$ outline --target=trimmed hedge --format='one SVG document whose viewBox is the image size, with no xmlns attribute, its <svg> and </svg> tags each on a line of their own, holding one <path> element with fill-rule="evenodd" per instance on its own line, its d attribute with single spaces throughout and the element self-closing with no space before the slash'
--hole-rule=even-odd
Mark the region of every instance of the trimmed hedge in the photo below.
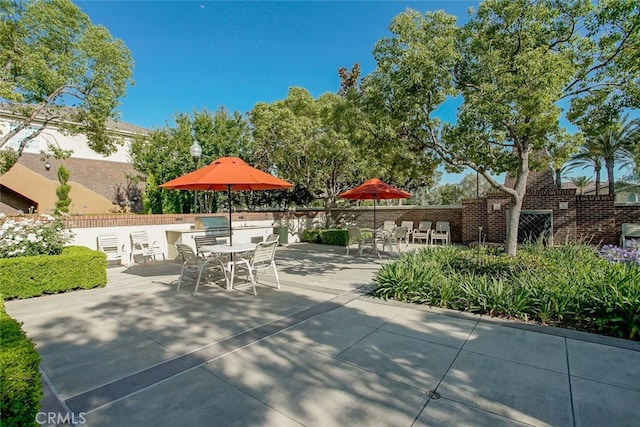
<svg viewBox="0 0 640 427">
<path fill-rule="evenodd" d="M 42 387 L 39 369 L 40 358 L 31 339 L 25 335 L 19 323 L 6 314 L 4 306 L 4 301 L 0 299 L 0 366 L 1 401 L 0 426 L 21 426 L 36 425 L 35 418 L 40 406 L 40 401 L 42 397 Z"/>
<path fill-rule="evenodd" d="M 313 229 L 311 230 L 304 230 L 302 236 L 302 241 L 313 243 L 319 243 L 338 246 L 346 246 L 348 242 L 348 231 L 345 229 Z"/>
<path fill-rule="evenodd" d="M 35 297 L 45 294 L 54 294 L 76 289 L 88 289 L 105 286 L 107 282 L 106 267 L 107 267 L 106 254 L 85 247 L 75 246 L 64 247 L 62 254 L 58 255 L 42 255 L 0 259 L 0 293 L 6 299 Z"/>
</svg>

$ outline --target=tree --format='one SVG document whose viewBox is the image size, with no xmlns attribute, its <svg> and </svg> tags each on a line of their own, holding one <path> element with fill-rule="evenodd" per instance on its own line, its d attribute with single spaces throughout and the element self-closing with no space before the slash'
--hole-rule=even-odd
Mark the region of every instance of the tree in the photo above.
<svg viewBox="0 0 640 427">
<path fill-rule="evenodd" d="M 530 170 L 546 168 L 550 160 L 543 155 L 549 148 L 566 141 L 566 132 L 560 124 L 564 103 L 570 103 L 568 117 L 575 121 L 584 116 L 593 104 L 612 105 L 612 99 L 623 100 L 616 105 L 635 108 L 640 104 L 638 41 L 639 37 L 638 10 L 633 0 L 612 0 L 592 5 L 589 1 L 519 0 L 485 0 L 467 24 L 458 28 L 455 17 L 441 12 L 428 12 L 424 15 L 410 9 L 395 18 L 389 27 L 394 36 L 381 39 L 373 49 L 378 68 L 362 81 L 363 105 L 381 127 L 393 130 L 394 137 L 389 143 L 410 145 L 414 151 L 433 150 L 445 162 L 455 168 L 468 167 L 478 172 L 495 188 L 507 194 L 511 200 L 507 234 L 507 254 L 516 255 L 519 219 Z M 459 103 L 456 123 L 443 123 L 436 117 L 437 111 L 447 100 Z M 515 178 L 513 189 L 496 181 L 492 176 L 509 171 Z"/>
<path fill-rule="evenodd" d="M 586 176 L 580 176 L 576 177 L 573 177 L 571 180 L 578 190 L 578 194 L 583 195 L 584 191 L 593 180 L 590 178 Z"/>
<path fill-rule="evenodd" d="M 609 194 L 615 196 L 615 181 L 614 172 L 616 164 L 632 162 L 632 152 L 633 148 L 640 140 L 640 119 L 630 120 L 626 115 L 621 121 L 608 124 L 599 134 L 589 137 L 589 143 L 586 147 L 595 154 L 600 156 L 603 160 L 607 174 Z"/>
<path fill-rule="evenodd" d="M 344 98 L 335 94 L 325 93 L 315 100 L 305 89 L 295 87 L 290 89 L 286 99 L 269 104 L 263 103 L 256 104 L 250 116 L 255 142 L 264 156 L 268 157 L 281 177 L 294 183 L 305 190 L 315 199 L 322 200 L 327 211 L 334 207 L 339 194 L 368 175 L 369 167 L 368 159 L 362 154 L 352 142 L 344 120 L 347 115 L 343 114 L 347 104 Z"/>
<path fill-rule="evenodd" d="M 58 127 L 72 134 L 82 133 L 86 135 L 90 147 L 97 152 L 107 154 L 113 152 L 120 141 L 106 130 L 107 119 L 116 119 L 119 100 L 125 93 L 127 84 L 131 84 L 133 62 L 129 51 L 121 41 L 112 37 L 104 27 L 92 25 L 88 17 L 69 0 L 38 0 L 32 1 L 0 0 L 0 103 L 16 117 L 17 125 L 10 131 L 0 136 L 0 148 L 5 147 L 10 140 L 24 130 L 31 128 L 33 132 L 21 140 L 14 149 L 0 151 L 0 175 L 11 168 L 30 140 L 36 137 L 53 122 Z"/>
<path fill-rule="evenodd" d="M 175 127 L 166 126 L 155 130 L 147 137 L 136 139 L 131 146 L 130 153 L 135 169 L 145 176 L 145 191 L 143 195 L 144 212 L 152 213 L 178 213 L 189 212 L 195 205 L 194 192 L 161 189 L 157 186 L 194 170 L 224 156 L 236 156 L 252 164 L 253 156 L 252 140 L 248 123 L 238 111 L 230 113 L 222 106 L 214 114 L 208 111 L 196 112 L 191 116 L 183 113 L 175 116 Z M 214 192 L 198 192 L 199 201 L 198 205 L 203 207 L 205 212 L 216 212 L 219 198 L 227 196 Z M 196 139 L 203 150 L 197 164 L 191 157 L 189 148 Z"/>
<path fill-rule="evenodd" d="M 57 214 L 61 212 L 65 213 L 69 213 L 69 207 L 72 200 L 69 196 L 69 194 L 71 187 L 68 183 L 68 181 L 70 174 L 68 170 L 62 165 L 58 169 L 57 174 L 58 180 L 60 184 L 56 189 L 57 200 L 55 204 L 55 213 Z"/>
<path fill-rule="evenodd" d="M 577 153 L 573 155 L 567 166 L 567 172 L 578 167 L 592 167 L 595 175 L 595 194 L 599 195 L 601 185 L 601 171 L 603 166 L 604 160 L 600 152 L 591 146 L 592 141 L 588 141 L 580 147 Z"/>
</svg>

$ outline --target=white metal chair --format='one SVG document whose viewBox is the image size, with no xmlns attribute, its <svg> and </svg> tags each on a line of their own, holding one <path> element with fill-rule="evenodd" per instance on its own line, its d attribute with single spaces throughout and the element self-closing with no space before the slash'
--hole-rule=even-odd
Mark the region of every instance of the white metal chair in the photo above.
<svg viewBox="0 0 640 427">
<path fill-rule="evenodd" d="M 414 244 L 417 240 L 424 240 L 424 244 L 430 243 L 430 237 L 432 222 L 430 221 L 420 221 L 418 228 L 414 230 L 413 235 L 413 240 Z"/>
<path fill-rule="evenodd" d="M 97 242 L 98 250 L 105 253 L 107 261 L 121 261 L 123 256 L 124 250 L 124 245 L 120 245 L 116 234 L 101 234 L 97 236 Z"/>
<path fill-rule="evenodd" d="M 197 254 L 204 257 L 207 255 L 202 250 L 202 246 L 209 246 L 217 244 L 217 240 L 215 236 L 211 235 L 200 235 L 194 237 L 196 249 Z"/>
<path fill-rule="evenodd" d="M 431 235 L 430 239 L 432 246 L 435 241 L 440 241 L 444 244 L 450 244 L 450 226 L 449 222 L 445 221 L 438 221 L 434 230 L 431 231 Z"/>
<path fill-rule="evenodd" d="M 396 227 L 396 225 L 394 221 L 384 221 L 383 225 L 382 230 L 390 232 L 394 230 Z"/>
<path fill-rule="evenodd" d="M 226 284 L 226 273 L 224 264 L 217 257 L 210 257 L 206 258 L 196 255 L 193 250 L 189 245 L 182 243 L 175 243 L 175 246 L 179 254 L 182 264 L 177 290 L 178 293 L 186 274 L 189 273 L 197 274 L 195 289 L 193 294 L 196 295 L 198 291 L 200 280 L 205 273 L 208 284 L 211 280 L 211 272 L 216 269 L 219 269 L 224 275 Z"/>
<path fill-rule="evenodd" d="M 280 284 L 276 266 L 274 259 L 276 250 L 278 244 L 278 240 L 271 240 L 258 243 L 255 250 L 249 258 L 240 256 L 233 261 L 233 267 L 230 279 L 230 288 L 233 289 L 234 277 L 239 267 L 247 270 L 248 276 L 250 279 L 254 296 L 257 295 L 255 284 L 257 280 L 257 274 L 258 270 L 265 271 L 272 267 L 273 269 L 278 290 L 280 288 Z"/>
<path fill-rule="evenodd" d="M 395 245 L 397 249 L 397 253 L 400 254 L 401 249 L 400 248 L 400 242 L 406 239 L 407 231 L 407 227 L 396 227 L 392 232 L 387 234 L 385 242 L 385 246 L 389 248 L 389 252 L 392 257 L 394 254 L 393 246 Z"/>
<path fill-rule="evenodd" d="M 347 226 L 348 236 L 348 241 L 346 247 L 346 254 L 349 254 L 350 246 L 357 244 L 360 255 L 362 251 L 362 243 L 361 232 L 359 228 L 352 226 Z"/>
<path fill-rule="evenodd" d="M 130 234 L 131 243 L 130 262 L 130 266 L 133 262 L 135 254 L 142 255 L 144 264 L 146 264 L 146 258 L 151 258 L 152 256 L 155 261 L 157 255 L 162 255 L 163 260 L 165 260 L 165 256 L 157 241 L 150 242 L 150 240 L 146 231 L 135 231 Z"/>
<path fill-rule="evenodd" d="M 407 247 L 410 241 L 411 239 L 412 241 L 412 236 L 414 228 L 413 221 L 402 221 L 401 223 L 401 227 L 405 227 L 407 230 L 405 237 L 403 239 Z"/>
</svg>

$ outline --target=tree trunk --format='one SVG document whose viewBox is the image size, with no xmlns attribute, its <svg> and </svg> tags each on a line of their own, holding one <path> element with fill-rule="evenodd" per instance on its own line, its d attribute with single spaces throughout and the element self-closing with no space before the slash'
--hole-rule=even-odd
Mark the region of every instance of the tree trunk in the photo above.
<svg viewBox="0 0 640 427">
<path fill-rule="evenodd" d="M 519 221 L 524 197 L 526 193 L 529 169 L 528 167 L 529 151 L 525 150 L 519 154 L 521 163 L 518 169 L 514 189 L 516 194 L 510 193 L 510 210 L 508 214 L 507 231 L 506 250 L 507 256 L 516 256 L 517 250 L 518 240 L 517 242 Z"/>
<path fill-rule="evenodd" d="M 596 196 L 599 195 L 601 178 L 600 173 L 601 175 L 601 169 L 599 168 L 595 168 L 595 187 L 596 185 L 595 194 Z"/>
<path fill-rule="evenodd" d="M 608 184 L 609 195 L 615 196 L 614 169 L 614 165 L 613 161 L 606 161 L 606 165 Z"/>
</svg>

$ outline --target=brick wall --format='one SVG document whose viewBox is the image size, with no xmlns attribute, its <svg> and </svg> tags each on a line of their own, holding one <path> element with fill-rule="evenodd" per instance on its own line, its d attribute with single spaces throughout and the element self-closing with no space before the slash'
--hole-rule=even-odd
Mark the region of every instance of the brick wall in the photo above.
<svg viewBox="0 0 640 427">
<path fill-rule="evenodd" d="M 616 244 L 619 242 L 620 230 L 620 225 L 616 226 L 616 211 L 613 196 L 608 195 L 590 196 L 581 195 L 576 197 L 577 225 L 577 231 L 578 237 L 586 239 L 595 244 Z"/>
<path fill-rule="evenodd" d="M 463 200 L 461 212 L 462 220 L 462 237 L 461 242 L 467 244 L 476 241 L 480 238 L 480 233 L 484 236 L 486 235 L 488 228 L 488 216 L 487 199 L 483 198 L 477 198 L 479 199 Z"/>
</svg>

